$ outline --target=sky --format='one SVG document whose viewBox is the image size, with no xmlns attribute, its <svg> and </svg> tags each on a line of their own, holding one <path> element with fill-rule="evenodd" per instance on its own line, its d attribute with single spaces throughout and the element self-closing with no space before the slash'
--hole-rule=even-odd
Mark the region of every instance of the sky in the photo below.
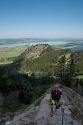
<svg viewBox="0 0 83 125">
<path fill-rule="evenodd" d="M 83 0 L 0 0 L 0 38 L 83 38 Z"/>
</svg>

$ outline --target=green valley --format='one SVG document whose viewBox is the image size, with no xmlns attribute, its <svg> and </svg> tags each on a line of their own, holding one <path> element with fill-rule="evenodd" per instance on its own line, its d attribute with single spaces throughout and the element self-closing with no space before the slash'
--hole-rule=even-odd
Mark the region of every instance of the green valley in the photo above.
<svg viewBox="0 0 83 125">
<path fill-rule="evenodd" d="M 0 65 L 5 64 L 7 64 L 12 63 L 15 58 L 20 55 L 23 51 L 27 49 L 28 46 L 16 46 L 18 47 L 13 47 L 7 48 L 9 47 L 1 48 L 0 49 Z"/>
</svg>

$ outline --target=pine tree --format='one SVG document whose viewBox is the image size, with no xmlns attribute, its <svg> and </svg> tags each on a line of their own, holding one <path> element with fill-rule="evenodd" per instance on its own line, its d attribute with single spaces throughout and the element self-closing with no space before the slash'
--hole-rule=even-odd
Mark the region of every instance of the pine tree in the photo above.
<svg viewBox="0 0 83 125">
<path fill-rule="evenodd" d="M 72 53 L 70 56 L 70 60 L 67 64 L 66 61 L 66 60 L 65 56 L 62 57 L 59 62 L 59 71 L 58 75 L 61 83 L 70 87 L 73 82 L 74 82 L 76 75 L 76 70 L 74 58 L 74 54 Z"/>
<path fill-rule="evenodd" d="M 58 75 L 59 77 L 61 82 L 64 83 L 65 75 L 65 64 L 66 60 L 65 55 L 59 60 L 59 65 L 58 63 L 59 69 Z"/>
<path fill-rule="evenodd" d="M 73 82 L 74 82 L 76 75 L 76 69 L 74 57 L 74 56 L 73 52 L 70 56 L 70 60 L 67 66 L 66 71 L 67 69 L 66 73 L 67 81 L 66 81 L 68 86 L 70 87 Z"/>
</svg>

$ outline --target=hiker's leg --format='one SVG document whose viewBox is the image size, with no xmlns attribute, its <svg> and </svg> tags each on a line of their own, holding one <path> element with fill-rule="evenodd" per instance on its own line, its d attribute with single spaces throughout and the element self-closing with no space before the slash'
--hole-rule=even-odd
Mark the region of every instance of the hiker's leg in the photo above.
<svg viewBox="0 0 83 125">
<path fill-rule="evenodd" d="M 53 115 L 53 105 L 51 105 L 50 108 L 51 108 L 50 117 L 54 116 Z"/>
<path fill-rule="evenodd" d="M 50 104 L 51 111 L 53 112 L 53 108 L 54 100 L 52 100 Z"/>
<path fill-rule="evenodd" d="M 56 110 L 58 106 L 58 104 L 57 99 L 55 102 Z"/>
<path fill-rule="evenodd" d="M 59 109 L 61 105 L 59 100 L 58 102 L 57 100 L 57 106 L 56 104 L 57 109 Z"/>
<path fill-rule="evenodd" d="M 53 105 L 50 105 L 50 108 L 53 113 Z"/>
<path fill-rule="evenodd" d="M 50 105 L 51 112 L 50 113 L 50 117 L 54 116 L 53 115 L 53 104 Z"/>
</svg>

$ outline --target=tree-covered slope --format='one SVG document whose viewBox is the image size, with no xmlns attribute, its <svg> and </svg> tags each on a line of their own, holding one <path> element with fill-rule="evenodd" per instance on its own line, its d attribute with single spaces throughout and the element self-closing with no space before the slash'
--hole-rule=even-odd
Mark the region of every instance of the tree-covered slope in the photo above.
<svg viewBox="0 0 83 125">
<path fill-rule="evenodd" d="M 75 62 L 78 70 L 78 74 L 81 75 L 83 75 L 83 50 L 78 50 L 80 51 L 74 51 L 73 53 Z"/>
<path fill-rule="evenodd" d="M 68 59 L 71 52 L 70 50 L 65 50 L 67 49 L 61 50 L 56 50 L 56 51 L 50 46 L 46 44 L 44 45 L 37 45 L 28 49 L 18 57 L 19 58 L 15 60 L 13 64 L 14 64 L 14 66 L 18 65 L 19 72 L 24 73 L 28 73 L 30 76 L 32 73 L 39 74 L 45 73 L 48 74 L 46 73 L 51 74 L 55 74 L 53 73 L 57 72 L 58 68 L 57 66 L 58 62 L 59 61 L 61 57 L 65 55 L 67 59 Z M 34 55 L 35 53 L 35 57 Z"/>
<path fill-rule="evenodd" d="M 73 55 L 74 62 L 76 66 L 77 72 L 78 75 L 82 75 L 83 73 L 83 52 L 82 50 L 76 51 L 72 51 L 68 49 L 56 50 L 55 50 L 50 46 L 47 44 L 38 44 L 40 45 L 36 45 L 31 47 L 27 49 L 19 56 L 15 60 L 13 64 L 14 67 L 18 67 L 17 68 L 20 73 L 25 73 L 29 75 L 31 75 L 33 72 L 33 75 L 39 75 L 39 76 L 43 74 L 48 74 L 52 75 L 54 74 L 56 75 L 58 71 L 59 67 L 58 67 L 59 65 L 57 64 L 60 64 L 62 59 L 60 58 L 63 58 L 65 55 L 65 64 L 69 63 L 71 52 Z"/>
</svg>

